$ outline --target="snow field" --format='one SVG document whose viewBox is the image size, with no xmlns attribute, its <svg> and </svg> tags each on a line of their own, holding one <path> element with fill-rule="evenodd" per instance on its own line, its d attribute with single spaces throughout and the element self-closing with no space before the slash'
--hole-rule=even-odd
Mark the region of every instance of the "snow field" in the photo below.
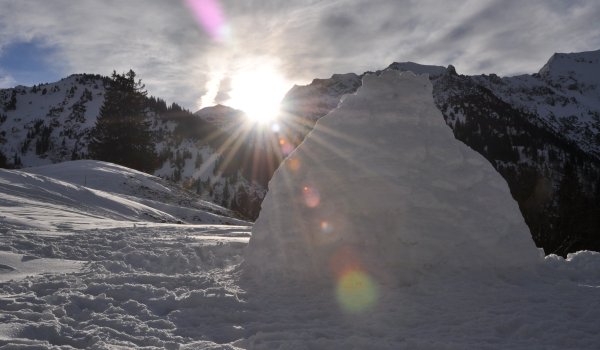
<svg viewBox="0 0 600 350">
<path fill-rule="evenodd" d="M 597 253 L 581 252 L 566 260 L 552 256 L 532 272 L 504 270 L 504 274 L 476 275 L 469 272 L 462 275 L 448 275 L 405 286 L 379 286 L 377 301 L 367 312 L 349 312 L 338 305 L 334 291 L 320 288 L 307 289 L 298 284 L 256 285 L 239 277 L 240 267 L 247 244 L 248 229 L 215 226 L 145 227 L 82 231 L 64 235 L 40 235 L 35 232 L 2 230 L 0 245 L 14 254 L 50 260 L 89 261 L 82 271 L 68 274 L 42 274 L 0 283 L 0 348 L 11 349 L 28 346 L 40 349 L 112 349 L 116 348 L 177 349 L 390 349 L 537 348 L 554 349 L 565 348 L 594 349 L 598 339 L 597 331 L 600 290 L 599 257 Z"/>
<path fill-rule="evenodd" d="M 192 195 L 156 177 L 110 163 L 87 160 L 80 160 L 33 168 L 22 171 L 0 169 L 0 218 L 4 225 L 10 225 L 17 228 L 26 227 L 52 231 L 118 227 L 150 223 L 190 224 L 205 223 L 248 225 L 247 222 L 233 218 L 234 213 L 224 208 L 199 200 Z"/>
<path fill-rule="evenodd" d="M 245 244 L 239 231 L 232 233 L 231 228 L 220 225 L 190 228 L 121 228 L 113 230 L 93 230 L 80 234 L 55 236 L 5 231 L 1 237 L 1 245 L 15 252 L 43 260 L 85 260 L 89 262 L 83 271 L 67 275 L 42 275 L 0 283 L 0 348 L 28 344 L 41 348 L 62 347 L 86 348 L 147 347 L 178 349 L 180 345 L 204 340 L 206 345 L 200 348 L 213 348 L 214 342 L 225 343 L 237 339 L 240 331 L 233 327 L 243 309 L 243 304 L 237 296 L 241 291 L 231 283 L 231 267 L 239 263 Z M 213 237 L 199 241 L 194 238 L 196 234 Z"/>
</svg>

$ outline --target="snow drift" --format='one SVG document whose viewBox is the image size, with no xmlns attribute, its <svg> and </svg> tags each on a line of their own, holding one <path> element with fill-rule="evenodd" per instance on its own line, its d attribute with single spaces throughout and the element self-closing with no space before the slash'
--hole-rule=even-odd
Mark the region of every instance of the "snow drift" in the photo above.
<svg viewBox="0 0 600 350">
<path fill-rule="evenodd" d="M 0 169 L 0 227 L 31 228 L 54 231 L 68 229 L 87 229 L 91 228 L 129 226 L 139 223 L 204 224 L 217 224 L 221 223 L 246 225 L 247 222 L 229 216 L 232 212 L 216 205 L 195 199 L 192 195 L 156 177 L 114 164 L 89 160 L 80 160 L 45 166 L 30 168 L 24 171 Z"/>
<path fill-rule="evenodd" d="M 362 87 L 353 95 L 348 95 L 335 110 L 319 120 L 314 129 L 297 149 L 280 167 L 272 179 L 247 251 L 245 266 L 247 275 L 261 279 L 269 278 L 301 281 L 322 280 L 344 282 L 345 275 L 350 281 L 367 279 L 374 284 L 408 284 L 434 270 L 438 276 L 444 271 L 465 273 L 532 266 L 540 258 L 522 217 L 505 181 L 482 156 L 456 140 L 433 101 L 431 84 L 426 76 L 417 76 L 409 72 L 385 71 L 379 76 L 365 75 Z"/>
</svg>

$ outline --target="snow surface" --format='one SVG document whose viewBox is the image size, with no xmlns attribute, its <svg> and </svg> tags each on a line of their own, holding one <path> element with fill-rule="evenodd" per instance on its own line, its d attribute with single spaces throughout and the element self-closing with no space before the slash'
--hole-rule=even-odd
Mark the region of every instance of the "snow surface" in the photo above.
<svg viewBox="0 0 600 350">
<path fill-rule="evenodd" d="M 4 252 L 0 251 L 0 283 L 12 280 L 16 280 L 23 279 L 30 276 L 47 273 L 70 273 L 80 271 L 84 262 L 74 260 L 54 259 L 41 258 L 34 256 L 17 254 L 10 252 Z"/>
<path fill-rule="evenodd" d="M 7 194 L 18 198 L 0 208 L 0 277 L 34 262 L 48 262 L 25 278 L 4 278 L 0 283 L 0 349 L 390 349 L 596 349 L 600 341 L 598 326 L 600 322 L 600 253 L 580 252 L 567 258 L 538 256 L 533 244 L 522 239 L 522 220 L 514 217 L 505 186 L 486 170 L 489 166 L 448 136 L 441 116 L 430 115 L 431 87 L 424 77 L 385 74 L 380 78 L 368 77 L 357 95 L 346 98 L 339 109 L 323 119 L 296 155 L 312 150 L 314 159 L 300 158 L 316 166 L 316 178 L 298 193 L 310 207 L 289 216 L 290 204 L 282 202 L 276 212 L 271 199 L 254 231 L 257 236 L 265 235 L 269 219 L 285 226 L 270 239 L 258 238 L 248 247 L 250 226 L 161 224 L 149 219 L 131 224 L 116 215 L 131 216 L 137 208 L 117 195 L 117 182 L 99 182 L 94 190 L 76 183 L 81 175 L 51 177 L 49 169 L 36 174 L 13 171 L 1 174 L 0 200 L 7 202 Z M 284 262 L 278 252 L 269 259 L 261 253 L 291 239 L 289 234 L 311 224 L 320 213 L 328 223 L 318 227 L 319 237 L 335 239 L 348 230 L 349 243 L 359 249 L 342 249 L 339 260 L 354 259 L 355 265 L 333 286 L 319 279 L 296 281 L 293 275 L 284 282 L 266 279 L 259 270 L 287 272 L 297 269 L 308 275 L 316 272 L 306 265 L 319 262 L 319 249 L 304 262 L 296 258 L 292 249 L 302 247 L 302 242 L 283 248 L 300 267 L 270 267 Z M 103 224 L 81 230 L 73 226 L 48 230 L 31 227 L 30 221 L 50 228 L 52 217 L 22 201 L 30 197 L 67 221 L 95 212 Z M 305 163 L 295 162 L 292 156 L 277 173 L 268 196 L 274 198 L 291 191 L 279 184 L 299 185 L 281 180 L 282 174 L 309 173 Z M 348 126 L 336 132 L 324 128 L 353 107 L 371 121 L 367 126 L 351 111 Z M 370 152 L 373 169 L 349 168 L 347 154 L 360 156 Z M 356 259 L 370 252 L 381 252 L 381 256 L 363 260 L 377 271 L 364 271 Z M 310 187 L 330 175 L 337 178 L 333 188 Z M 461 185 L 479 192 L 480 200 L 466 190 L 456 195 Z M 4 218 L 7 209 L 22 220 L 9 222 Z M 328 203 L 341 197 L 348 200 L 332 209 Z M 345 225 L 336 218 L 351 212 L 347 222 L 357 226 Z M 434 172 L 427 167 L 436 162 L 447 167 Z M 65 262 L 74 264 L 71 274 L 59 266 Z M 414 217 L 402 216 L 397 209 L 412 210 Z M 397 185 L 402 179 L 412 181 L 406 190 Z M 394 235 L 396 222 L 408 232 Z M 112 166 L 98 163 L 91 174 Z M 318 172 L 323 169 L 339 170 L 327 176 Z M 384 166 L 383 160 L 401 159 Z M 274 213 L 291 220 L 283 223 Z M 484 190 L 480 182 L 495 187 Z M 357 238 L 376 237 L 359 243 Z M 474 172 L 466 174 L 460 171 L 464 167 Z M 459 228 L 482 228 L 464 232 Z M 367 161 L 357 156 L 356 164 Z M 331 243 L 319 238 L 314 243 Z M 459 214 L 451 221 L 449 213 Z M 372 234 L 357 232 L 358 227 Z M 497 203 L 483 201 L 492 197 Z M 315 137 L 327 137 L 317 143 Z"/>
<path fill-rule="evenodd" d="M 207 202 L 197 200 L 185 192 L 156 177 L 114 164 L 96 161 L 81 160 L 27 169 L 24 171 L 0 169 L 0 218 L 6 225 L 10 225 L 54 231 L 69 229 L 81 230 L 101 227 L 132 226 L 137 222 L 170 223 L 223 223 L 245 225 L 249 223 L 223 215 L 234 215 L 230 211 Z"/>
</svg>

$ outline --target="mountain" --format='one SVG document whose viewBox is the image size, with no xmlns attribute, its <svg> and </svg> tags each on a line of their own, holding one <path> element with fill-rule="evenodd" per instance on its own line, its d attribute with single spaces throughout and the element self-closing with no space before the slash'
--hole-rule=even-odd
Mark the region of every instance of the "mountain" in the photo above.
<svg viewBox="0 0 600 350">
<path fill-rule="evenodd" d="M 200 118 L 208 123 L 216 126 L 222 129 L 227 129 L 237 125 L 246 123 L 248 120 L 244 112 L 221 104 L 216 104 L 218 105 L 206 107 L 194 113 L 194 115 Z"/>
<path fill-rule="evenodd" d="M 0 89 L 0 154 L 4 154 L 5 164 L 13 166 L 34 166 L 53 163 L 79 157 L 87 151 L 87 140 L 104 99 L 104 93 L 108 79 L 97 75 L 73 75 L 54 83 L 35 85 L 31 87 L 20 86 L 10 89 Z"/>
<path fill-rule="evenodd" d="M 194 115 L 175 104 L 168 106 L 162 99 L 151 97 L 146 99 L 146 113 L 157 150 L 156 168 L 153 174 L 178 183 L 209 201 L 234 209 L 251 220 L 257 216 L 267 183 L 277 162 L 270 160 L 272 142 L 262 132 L 238 123 L 243 117 L 243 113 L 224 106 L 218 106 L 200 111 L 198 115 Z M 30 87 L 18 86 L 11 89 L 0 89 L 0 167 L 25 168 L 79 159 L 88 158 L 88 147 L 96 120 L 104 100 L 106 88 L 110 82 L 109 78 L 98 75 L 76 74 L 54 83 L 41 84 Z M 218 123 L 226 114 L 234 123 Z M 255 155 L 255 162 L 246 162 L 249 156 L 244 151 Z M 262 141 L 256 141 L 259 133 Z"/>
<path fill-rule="evenodd" d="M 301 86 L 295 85 L 285 96 L 281 104 L 282 116 L 281 121 L 282 127 L 286 132 L 286 136 L 293 144 L 298 145 L 312 128 L 315 122 L 321 117 L 337 106 L 342 96 L 346 94 L 355 92 L 361 85 L 362 80 L 362 76 L 352 73 L 346 74 L 335 74 L 329 79 L 314 79 L 308 86 Z"/>
<path fill-rule="evenodd" d="M 446 122 L 453 130 L 455 137 L 483 155 L 508 182 L 512 195 L 517 201 L 536 244 L 548 253 L 565 254 L 582 249 L 600 250 L 600 152 L 600 51 L 566 54 L 555 54 L 538 73 L 501 78 L 496 75 L 459 76 L 454 67 L 421 66 L 414 63 L 394 63 L 384 70 L 415 71 L 428 74 L 433 86 L 434 99 Z M 290 139 L 298 144 L 321 116 L 339 104 L 344 95 L 356 93 L 364 74 L 333 75 L 330 79 L 317 79 L 307 86 L 296 86 L 284 97 L 283 106 L 289 121 L 285 126 Z"/>
</svg>

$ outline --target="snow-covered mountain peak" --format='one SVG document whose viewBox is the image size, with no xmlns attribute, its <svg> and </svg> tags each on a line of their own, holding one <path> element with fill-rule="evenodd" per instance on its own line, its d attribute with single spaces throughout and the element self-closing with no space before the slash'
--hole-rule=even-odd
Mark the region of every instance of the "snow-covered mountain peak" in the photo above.
<svg viewBox="0 0 600 350">
<path fill-rule="evenodd" d="M 447 70 L 445 67 L 432 65 L 425 65 L 412 62 L 394 62 L 386 68 L 390 70 L 406 71 L 410 71 L 416 74 L 427 74 L 430 76 L 435 76 L 444 74 Z"/>
<path fill-rule="evenodd" d="M 288 91 L 283 100 L 282 105 L 282 110 L 294 120 L 294 116 L 300 115 L 308 119 L 313 122 L 338 105 L 340 95 L 354 92 L 361 84 L 362 75 L 352 73 L 346 74 L 333 74 L 329 79 L 315 79 L 308 85 L 295 85 Z M 297 129 L 303 126 L 296 126 Z"/>
<path fill-rule="evenodd" d="M 551 131 L 572 142 L 576 143 L 578 147 L 598 158 L 600 157 L 600 144 L 598 135 L 600 131 L 600 50 L 586 52 L 565 54 L 561 53 L 554 54 L 537 74 L 527 74 L 516 76 L 500 78 L 495 75 L 483 75 L 471 77 L 474 81 L 492 91 L 494 95 L 503 101 L 531 114 L 537 116 L 531 121 L 544 127 L 549 127 Z"/>
<path fill-rule="evenodd" d="M 248 119 L 243 111 L 221 104 L 202 108 L 193 114 L 208 123 L 222 130 L 230 130 L 248 121 Z"/>
<path fill-rule="evenodd" d="M 586 90 L 595 89 L 597 94 L 600 83 L 600 75 L 598 69 L 600 65 L 600 50 L 592 51 L 574 53 L 555 53 L 544 66 L 540 69 L 539 74 L 543 79 L 551 83 L 558 84 L 565 84 L 567 88 L 574 90 L 578 89 L 586 91 Z"/>
<path fill-rule="evenodd" d="M 329 78 L 324 79 L 320 78 L 314 78 L 310 85 L 315 85 L 328 86 L 332 85 L 332 82 L 336 84 L 349 85 L 353 84 L 357 78 L 360 78 L 360 76 L 354 73 L 349 73 L 339 74 L 335 73 Z M 294 87 L 299 87 L 299 85 L 295 85 Z"/>
<path fill-rule="evenodd" d="M 220 124 L 224 124 L 236 121 L 245 118 L 244 112 L 222 104 L 216 104 L 218 105 L 202 108 L 193 114 L 201 118 L 210 123 Z"/>
</svg>

